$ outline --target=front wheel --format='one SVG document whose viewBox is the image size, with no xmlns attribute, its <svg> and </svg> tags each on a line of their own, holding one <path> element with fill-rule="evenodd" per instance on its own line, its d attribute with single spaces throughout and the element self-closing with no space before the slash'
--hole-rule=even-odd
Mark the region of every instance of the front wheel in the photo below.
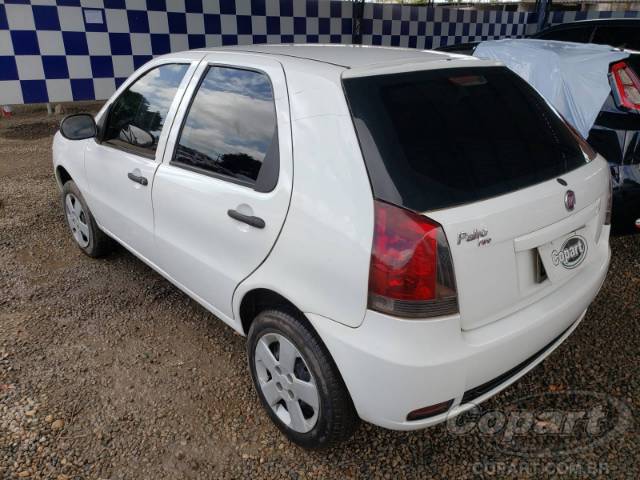
<svg viewBox="0 0 640 480">
<path fill-rule="evenodd" d="M 80 249 L 86 254 L 91 257 L 99 257 L 104 255 L 109 252 L 112 246 L 112 240 L 103 232 L 98 227 L 83 197 L 76 184 L 71 179 L 63 185 L 62 194 L 62 202 L 66 220 L 75 242 Z"/>
<path fill-rule="evenodd" d="M 349 395 L 336 366 L 319 338 L 302 317 L 284 311 L 268 310 L 259 314 L 252 324 L 248 336 L 248 357 L 252 378 L 262 404 L 275 424 L 292 441 L 306 448 L 321 448 L 346 439 L 352 435 L 358 423 L 358 418 Z"/>
</svg>

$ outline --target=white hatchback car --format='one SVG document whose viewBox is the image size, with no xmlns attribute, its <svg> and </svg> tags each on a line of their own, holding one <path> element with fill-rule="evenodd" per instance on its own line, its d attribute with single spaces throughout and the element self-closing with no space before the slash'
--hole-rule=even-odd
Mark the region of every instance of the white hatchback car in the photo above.
<svg viewBox="0 0 640 480">
<path fill-rule="evenodd" d="M 444 421 L 499 392 L 536 366 L 575 330 L 605 279 L 609 261 L 610 178 L 607 165 L 524 81 L 496 62 L 427 51 L 373 47 L 300 45 L 234 47 L 177 53 L 153 59 L 122 84 L 94 119 L 84 114 L 66 117 L 53 143 L 53 162 L 69 226 L 79 247 L 90 256 L 102 255 L 114 239 L 248 339 L 249 366 L 260 400 L 275 423 L 294 441 L 306 447 L 323 446 L 351 435 L 359 418 L 393 430 L 418 429 Z"/>
</svg>

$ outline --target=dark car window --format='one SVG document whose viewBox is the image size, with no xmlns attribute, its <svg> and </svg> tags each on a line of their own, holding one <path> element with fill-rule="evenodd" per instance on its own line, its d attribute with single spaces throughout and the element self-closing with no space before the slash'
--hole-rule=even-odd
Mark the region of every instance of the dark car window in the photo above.
<svg viewBox="0 0 640 480">
<path fill-rule="evenodd" d="M 585 164 L 587 160 L 573 135 L 564 123 L 526 82 L 505 67 L 478 67 L 472 68 L 444 69 L 345 79 L 344 86 L 376 198 L 419 211 L 424 211 L 473 202 L 515 191 L 553 178 Z"/>
<path fill-rule="evenodd" d="M 113 104 L 108 117 L 103 140 L 117 146 L 133 149 L 139 153 L 151 156 L 155 153 L 164 122 L 177 90 L 188 67 L 188 64 L 168 64 L 152 69 L 137 80 L 124 92 L 117 99 Z"/>
<path fill-rule="evenodd" d="M 602 26 L 597 28 L 593 39 L 593 43 L 610 45 L 615 47 L 626 48 L 636 50 L 640 50 L 640 27 L 630 26 Z"/>
<path fill-rule="evenodd" d="M 209 68 L 194 98 L 186 117 L 172 163 L 204 173 L 212 174 L 246 185 L 254 185 L 257 181 L 266 158 L 274 155 L 277 142 L 275 108 L 271 83 L 266 74 L 250 70 L 216 66 Z"/>
<path fill-rule="evenodd" d="M 589 26 L 581 26 L 583 27 L 578 27 L 558 29 L 552 29 L 549 31 L 543 31 L 536 35 L 535 38 L 540 39 L 548 40 L 567 41 L 581 43 L 588 43 L 590 40 L 593 27 Z"/>
</svg>

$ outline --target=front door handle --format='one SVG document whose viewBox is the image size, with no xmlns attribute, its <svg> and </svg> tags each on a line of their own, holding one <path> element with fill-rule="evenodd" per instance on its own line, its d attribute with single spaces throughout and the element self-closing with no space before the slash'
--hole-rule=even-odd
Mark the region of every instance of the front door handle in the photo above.
<svg viewBox="0 0 640 480">
<path fill-rule="evenodd" d="M 140 175 L 138 175 L 130 171 L 127 175 L 129 179 L 144 186 L 148 186 L 148 179 Z"/>
<path fill-rule="evenodd" d="M 247 224 L 251 226 L 259 229 L 263 229 L 266 225 L 264 220 L 260 217 L 248 215 L 243 214 L 238 211 L 233 209 L 229 209 L 227 213 L 232 218 L 239 221 Z"/>
</svg>

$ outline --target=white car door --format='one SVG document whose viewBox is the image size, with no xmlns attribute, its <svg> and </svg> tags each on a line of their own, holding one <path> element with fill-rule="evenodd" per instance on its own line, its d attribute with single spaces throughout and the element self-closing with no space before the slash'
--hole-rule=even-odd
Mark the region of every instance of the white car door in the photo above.
<svg viewBox="0 0 640 480">
<path fill-rule="evenodd" d="M 167 136 L 179 102 L 198 63 L 191 59 L 151 62 L 145 70 L 129 80 L 109 102 L 98 117 L 99 133 L 95 142 L 89 142 L 85 154 L 85 167 L 89 188 L 85 193 L 91 209 L 100 226 L 126 246 L 147 259 L 153 257 L 153 213 L 151 201 L 152 184 L 155 172 L 162 158 Z"/>
<path fill-rule="evenodd" d="M 274 245 L 286 217 L 292 188 L 292 148 L 287 87 L 282 65 L 275 60 L 246 54 L 219 52 L 207 56 L 199 66 L 180 107 L 169 138 L 165 157 L 156 174 L 153 195 L 156 243 L 159 254 L 158 266 L 177 284 L 227 322 L 232 320 L 232 298 L 236 286 L 262 263 Z"/>
</svg>

